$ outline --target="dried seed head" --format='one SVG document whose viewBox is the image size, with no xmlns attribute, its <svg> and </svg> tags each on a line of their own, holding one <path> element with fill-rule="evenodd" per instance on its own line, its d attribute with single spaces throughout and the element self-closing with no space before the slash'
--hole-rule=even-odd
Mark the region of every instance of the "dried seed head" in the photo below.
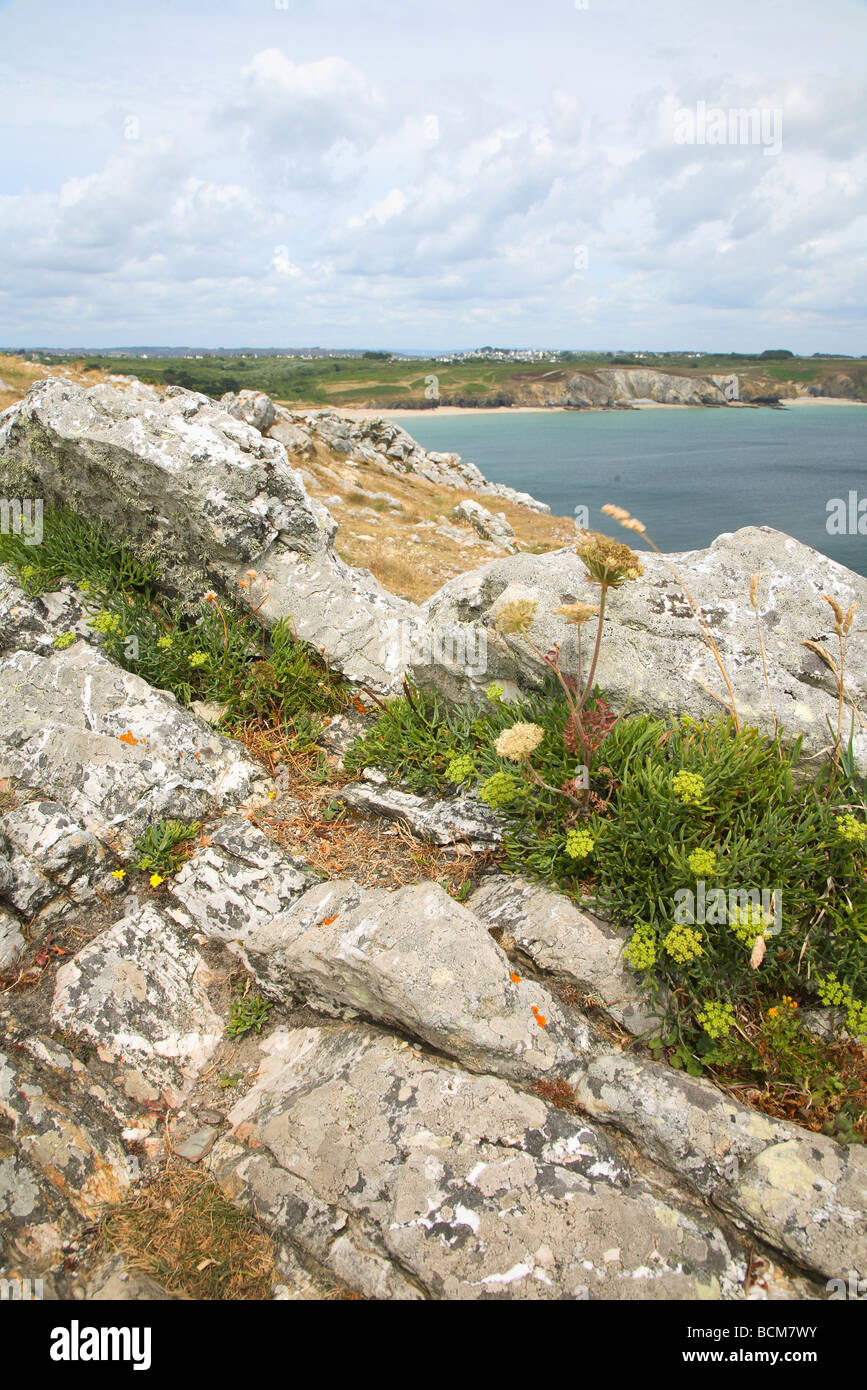
<svg viewBox="0 0 867 1390">
<path fill-rule="evenodd" d="M 752 575 L 750 586 L 750 590 L 749 592 L 751 605 L 755 608 L 757 607 L 757 587 L 759 575 L 757 572 Z"/>
<path fill-rule="evenodd" d="M 557 614 L 563 616 L 568 623 L 579 626 L 599 612 L 599 605 L 593 605 L 576 602 L 564 605 L 553 611 Z"/>
<path fill-rule="evenodd" d="M 841 607 L 837 601 L 831 596 L 826 594 L 822 594 L 822 598 L 828 603 L 834 612 L 836 621 L 835 626 L 835 631 L 840 629 L 842 624 L 844 615 Z"/>
<path fill-rule="evenodd" d="M 853 603 L 847 610 L 843 624 L 843 634 L 848 635 L 850 631 L 851 627 L 857 607 L 857 603 Z"/>
<path fill-rule="evenodd" d="M 517 599 L 506 603 L 501 607 L 495 619 L 496 630 L 504 635 L 525 632 L 531 625 L 536 613 L 538 604 L 530 599 Z"/>
</svg>

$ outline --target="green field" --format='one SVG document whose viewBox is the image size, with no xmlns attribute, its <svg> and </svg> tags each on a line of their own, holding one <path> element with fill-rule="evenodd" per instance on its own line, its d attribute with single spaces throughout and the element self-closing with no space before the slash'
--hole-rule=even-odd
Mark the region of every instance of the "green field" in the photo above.
<svg viewBox="0 0 867 1390">
<path fill-rule="evenodd" d="M 91 355 L 76 360 L 82 371 L 127 374 L 153 384 L 176 384 L 219 398 L 225 391 L 262 390 L 279 402 L 292 406 L 341 406 L 425 408 L 435 403 L 425 397 L 425 378 L 435 374 L 439 385 L 439 405 L 473 406 L 521 404 L 531 399 L 533 391 L 565 381 L 571 373 L 615 366 L 643 367 L 695 377 L 734 373 L 769 396 L 788 394 L 786 388 L 794 385 L 822 387 L 824 394 L 839 394 L 867 400 L 867 359 L 728 354 L 695 358 L 685 354 L 645 354 L 639 358 L 625 355 L 564 353 L 558 362 L 534 364 L 476 358 L 448 364 L 432 360 L 389 361 L 385 353 L 353 358 L 322 357 L 307 361 L 283 356 L 222 355 L 146 357 L 139 356 Z M 69 364 L 70 355 L 40 353 L 38 360 L 50 365 Z"/>
</svg>

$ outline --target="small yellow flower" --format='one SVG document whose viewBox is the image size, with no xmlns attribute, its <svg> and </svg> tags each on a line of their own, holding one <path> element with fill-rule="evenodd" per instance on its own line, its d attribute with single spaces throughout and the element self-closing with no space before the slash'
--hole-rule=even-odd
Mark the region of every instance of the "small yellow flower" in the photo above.
<svg viewBox="0 0 867 1390">
<path fill-rule="evenodd" d="M 268 792 L 269 799 L 273 799 L 276 797 L 276 793 L 273 791 Z"/>
<path fill-rule="evenodd" d="M 112 877 L 118 880 L 123 880 L 125 876 L 126 872 L 123 868 L 112 871 Z"/>
<path fill-rule="evenodd" d="M 775 1007 L 773 1007 L 768 1010 L 768 1017 L 776 1017 L 778 1013 L 778 1009 Z"/>
<path fill-rule="evenodd" d="M 164 882 L 164 878 L 157 873 L 151 875 L 149 882 L 151 886 L 155 888 L 162 884 Z"/>
</svg>

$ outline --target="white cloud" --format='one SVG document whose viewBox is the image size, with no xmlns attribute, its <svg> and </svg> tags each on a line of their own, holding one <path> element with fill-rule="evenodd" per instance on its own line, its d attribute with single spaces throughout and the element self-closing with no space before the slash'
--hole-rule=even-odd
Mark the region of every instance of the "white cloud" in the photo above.
<svg viewBox="0 0 867 1390">
<path fill-rule="evenodd" d="M 285 342 L 289 321 L 293 341 L 440 347 L 471 344 L 497 324 L 517 340 L 567 345 L 595 340 L 599 346 L 762 345 L 777 321 L 792 348 L 863 350 L 867 165 L 858 139 L 866 102 L 854 58 L 867 24 L 851 0 L 830 0 L 818 31 L 805 0 L 771 1 L 759 21 L 747 0 L 730 0 L 725 23 L 702 8 L 689 11 L 705 42 L 684 45 L 685 7 L 665 0 L 651 8 L 625 1 L 583 12 L 546 0 L 548 28 L 518 0 L 441 1 L 437 7 L 308 0 L 285 11 L 213 1 L 191 17 L 174 8 L 172 42 L 156 45 L 153 29 L 118 11 L 124 61 L 113 66 L 92 0 L 82 0 L 77 30 L 64 10 L 43 37 L 20 0 L 0 12 L 0 45 L 47 67 L 27 81 L 16 65 L 4 128 L 35 160 L 12 162 L 0 200 L 0 313 L 7 342 Z M 741 110 L 757 105 L 782 112 L 782 148 L 771 158 L 754 146 L 680 146 L 673 138 L 674 113 L 699 102 Z M 753 24 L 747 60 L 737 34 L 748 16 Z M 165 0 L 153 0 L 153 23 L 168 19 Z M 588 247 L 587 269 L 576 269 L 575 245 Z"/>
</svg>

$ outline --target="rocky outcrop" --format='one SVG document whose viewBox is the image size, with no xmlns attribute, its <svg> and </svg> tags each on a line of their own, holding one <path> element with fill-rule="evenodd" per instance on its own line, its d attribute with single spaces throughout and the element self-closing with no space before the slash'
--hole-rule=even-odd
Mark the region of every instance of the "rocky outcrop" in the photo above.
<svg viewBox="0 0 867 1390">
<path fill-rule="evenodd" d="M 147 825 L 165 815 L 192 821 L 216 807 L 247 806 L 263 802 L 271 785 L 262 768 L 250 759 L 239 744 L 215 732 L 181 707 L 172 696 L 154 690 L 138 677 L 121 669 L 96 648 L 81 642 L 66 650 L 46 653 L 19 650 L 0 657 L 0 763 L 21 788 L 61 803 L 66 812 L 105 844 L 128 852 Z"/>
<path fill-rule="evenodd" d="M 243 945 L 251 934 L 291 907 L 298 898 L 316 882 L 316 876 L 283 853 L 257 828 L 241 817 L 228 816 L 208 840 L 208 844 L 189 859 L 171 881 L 170 891 L 175 904 L 166 910 L 181 925 L 225 942 Z"/>
<path fill-rule="evenodd" d="M 133 907 L 126 916 L 99 935 L 58 971 L 51 1012 L 52 1023 L 68 1034 L 101 1049 L 103 1060 L 109 1060 L 123 1071 L 128 1069 L 171 1103 L 177 1103 L 217 1046 L 224 1028 L 210 1003 L 204 983 L 208 968 L 189 938 L 152 906 Z"/>
<path fill-rule="evenodd" d="M 727 699 L 722 677 L 687 600 L 684 585 L 702 611 L 728 669 L 741 719 L 771 734 L 775 715 L 789 737 L 804 736 L 804 755 L 813 755 L 828 745 L 827 717 L 836 726 L 838 694 L 834 675 L 804 641 L 818 642 L 834 654 L 833 614 L 821 595 L 830 593 L 846 611 L 853 602 L 867 610 L 867 580 L 798 541 L 766 527 L 751 527 L 718 537 L 708 549 L 667 556 L 643 553 L 644 577 L 609 593 L 596 680 L 616 709 L 630 708 L 630 713 L 714 715 L 721 706 L 706 688 Z M 540 680 L 545 668 L 521 637 L 503 637 L 494 629 L 499 608 L 513 599 L 528 599 L 539 605 L 529 635 L 541 652 L 559 644 L 563 669 L 576 670 L 575 631 L 555 609 L 588 596 L 586 570 L 572 549 L 540 555 L 524 555 L 495 560 L 448 583 L 423 606 L 428 619 L 436 624 L 473 623 L 484 626 L 489 663 L 507 666 L 509 657 L 521 665 L 522 680 Z M 862 650 L 853 643 L 847 662 L 847 686 L 857 704 L 867 696 L 867 666 Z M 867 771 L 867 734 L 856 724 L 853 747 L 858 766 Z M 758 574 L 757 601 L 770 690 L 766 689 L 761 638 L 749 596 L 752 575 Z"/>
<path fill-rule="evenodd" d="M 741 1253 L 712 1219 L 694 1217 L 683 1204 L 661 1198 L 649 1183 L 634 1178 L 617 1154 L 592 1127 L 494 1078 L 474 1076 L 362 1027 L 279 1031 L 264 1046 L 265 1056 L 255 1088 L 231 1112 L 232 1135 L 217 1144 L 210 1165 L 225 1191 L 365 1296 L 380 1299 L 438 1299 L 731 1298 L 739 1295 Z"/>
<path fill-rule="evenodd" d="M 0 470 L 7 495 L 41 497 L 46 505 L 65 504 L 84 511 L 90 520 L 104 519 L 141 559 L 157 559 L 183 604 L 201 592 L 203 568 L 232 580 L 275 543 L 308 555 L 328 547 L 328 513 L 310 501 L 299 477 L 288 465 L 283 445 L 264 438 L 254 427 L 237 420 L 206 397 L 171 386 L 161 393 L 137 383 L 125 389 L 104 383 L 87 390 L 55 379 L 35 383 L 22 402 L 0 415 Z"/>
<path fill-rule="evenodd" d="M 489 682 L 498 681 L 510 691 L 539 683 L 544 667 L 521 638 L 503 638 L 495 631 L 495 605 L 513 597 L 533 597 L 540 605 L 530 636 L 543 651 L 559 643 L 565 669 L 575 662 L 574 632 L 553 610 L 588 593 L 584 567 L 573 550 L 503 557 L 451 581 L 421 607 L 388 594 L 368 572 L 346 566 L 332 551 L 333 525 L 322 507 L 310 501 L 283 448 L 193 392 L 97 387 L 87 392 L 63 382 L 42 382 L 0 420 L 0 480 L 19 491 L 26 475 L 49 498 L 83 508 L 88 515 L 136 516 L 124 540 L 145 559 L 158 554 L 166 589 L 199 595 L 211 584 L 237 595 L 237 580 L 250 564 L 257 571 L 262 618 L 269 626 L 289 616 L 299 634 L 349 677 L 379 692 L 398 691 L 404 673 L 457 699 L 477 699 Z M 719 537 L 708 549 L 667 557 L 644 553 L 645 577 L 610 594 L 597 679 L 616 707 L 657 714 L 712 713 L 720 707 L 704 687 L 725 695 L 718 670 L 688 604 L 682 582 L 700 606 L 729 668 L 743 721 L 770 732 L 775 714 L 790 736 L 803 735 L 806 755 L 816 753 L 826 742 L 826 716 L 837 719 L 834 675 L 803 640 L 833 645 L 823 593 L 832 593 L 843 606 L 867 604 L 867 581 L 792 538 L 762 527 Z M 42 652 L 52 619 L 8 586 L 0 594 L 0 630 L 7 628 L 7 642 Z M 0 665 L 0 693 L 25 678 L 37 690 L 62 682 L 63 662 L 97 661 L 75 649 L 42 658 L 16 656 L 7 675 Z M 854 651 L 848 662 L 849 686 L 856 700 L 864 695 L 867 670 Z M 765 687 L 762 646 L 749 596 L 752 575 L 758 574 L 759 623 L 766 650 L 770 696 Z M 68 621 L 81 622 L 79 602 L 66 591 L 50 600 Z M 857 731 L 854 746 L 859 766 L 867 766 L 867 733 Z M 47 695 L 28 697 L 40 723 L 52 705 Z M 351 424 L 338 421 L 342 436 L 350 448 Z M 398 439 L 395 457 L 408 447 Z"/>
<path fill-rule="evenodd" d="M 361 889 L 354 882 L 335 880 L 307 891 L 292 909 L 246 934 L 242 952 L 252 974 L 268 992 L 286 1000 L 298 996 L 329 1013 L 345 1011 L 399 1027 L 471 1069 L 526 1079 L 568 1069 L 590 1045 L 589 1031 L 581 1019 L 570 1020 L 545 988 L 510 971 L 508 959 L 476 917 L 437 885 L 424 883 L 394 892 Z"/>
<path fill-rule="evenodd" d="M 285 448 L 200 395 L 171 387 L 161 394 L 146 387 L 98 386 L 87 390 L 55 380 L 37 383 L 22 402 L 0 416 L 0 484 L 8 495 L 42 497 L 46 504 L 68 506 L 93 520 L 105 519 L 137 558 L 157 564 L 163 587 L 191 612 L 200 611 L 203 595 L 212 588 L 237 601 L 239 580 L 253 567 L 259 576 L 256 597 L 266 624 L 290 617 L 298 633 L 350 678 L 383 691 L 396 688 L 407 669 L 428 674 L 454 695 L 473 684 L 473 633 L 432 632 L 415 605 L 387 593 L 367 571 L 350 568 L 336 556 L 331 545 L 337 527 L 324 507 L 309 498 L 299 474 L 289 466 Z M 46 621 L 34 608 L 8 592 L 3 602 L 10 646 L 18 629 Z"/>
<path fill-rule="evenodd" d="M 5 1037 L 0 1037 L 0 1274 L 10 1267 L 22 1268 L 31 1276 L 41 1276 L 62 1264 L 65 1248 L 101 1215 L 107 1205 L 122 1199 L 141 1172 L 137 1158 L 126 1153 L 116 1097 L 99 1084 L 81 1061 L 54 1039 L 8 1023 Z"/>
<path fill-rule="evenodd" d="M 33 600 L 0 571 L 0 777 L 5 795 L 0 842 L 0 1271 L 22 1268 L 58 1280 L 86 1231 L 173 1147 L 179 1161 L 204 1165 L 229 1197 L 271 1229 L 299 1298 L 318 1296 L 311 1269 L 373 1299 L 714 1299 L 823 1297 L 825 1278 L 867 1278 L 867 1162 L 865 1151 L 756 1112 L 713 1085 L 647 1059 L 639 1038 L 655 1026 L 654 1008 L 622 961 L 623 934 L 550 889 L 499 873 L 483 879 L 463 904 L 430 880 L 391 892 L 343 878 L 323 882 L 247 818 L 272 802 L 273 782 L 242 746 L 108 658 L 89 622 L 88 598 L 69 587 Z M 532 635 L 542 651 L 558 643 L 566 669 L 575 653 L 556 607 L 587 594 L 583 566 L 574 551 L 503 557 L 443 589 L 424 609 L 399 602 L 334 557 L 330 529 L 278 445 L 245 421 L 269 418 L 262 401 L 242 401 L 239 420 L 196 396 L 54 385 L 2 417 L 4 476 L 70 505 L 132 512 L 139 487 L 142 515 L 129 540 L 138 554 L 163 557 L 165 587 L 228 582 L 250 560 L 264 580 L 266 621 L 287 615 L 352 676 L 395 690 L 404 670 L 466 697 L 497 677 L 513 691 L 538 681 L 545 667 L 522 640 L 499 635 L 495 616 L 509 597 L 538 602 Z M 802 641 L 830 643 L 825 592 L 845 606 L 867 603 L 867 582 L 777 532 L 749 529 L 676 559 L 730 666 L 741 715 L 769 729 L 771 710 L 814 751 L 837 704 L 828 671 Z M 679 582 L 655 555 L 641 580 L 611 594 L 599 679 L 615 703 L 660 713 L 713 711 L 714 670 Z M 386 785 L 374 773 L 341 791 L 346 803 L 367 815 L 406 820 L 419 836 L 437 844 L 488 849 L 501 833 L 497 817 L 468 795 L 425 799 Z M 137 835 L 162 816 L 209 822 L 184 867 L 129 891 L 124 875 Z M 122 1264 L 97 1268 L 76 1296 L 161 1298 L 160 1288 L 126 1277 Z M 227 1038 L 231 981 L 245 970 L 264 1034 Z M 755 572 L 771 696 L 767 700 L 748 582 Z M 442 634 L 478 639 L 472 663 L 436 646 Z M 208 1091 L 222 1065 L 234 1100 L 227 1118 Z M 332 726 L 331 750 L 344 751 L 357 711 Z M 866 673 L 855 654 L 847 665 L 849 691 L 863 697 Z M 60 630 L 81 638 L 61 651 L 53 643 Z"/>
<path fill-rule="evenodd" d="M 580 909 L 562 894 L 516 875 L 493 874 L 469 896 L 468 905 L 487 927 L 507 933 L 517 951 L 530 959 L 537 970 L 563 981 L 587 1003 L 600 1003 L 611 1017 L 632 1034 L 643 1035 L 658 1028 L 658 1018 L 651 1000 L 640 990 L 636 975 L 625 968 L 621 954 L 630 934 L 613 926 L 597 916 Z"/>
<path fill-rule="evenodd" d="M 514 531 L 502 513 L 495 515 L 471 499 L 465 499 L 453 509 L 452 515 L 455 519 L 469 522 L 482 538 L 493 542 L 509 553 L 513 553 L 515 549 L 513 542 Z"/>
<path fill-rule="evenodd" d="M 458 454 L 427 451 L 400 426 L 379 416 L 360 419 L 330 410 L 308 411 L 288 411 L 275 406 L 275 420 L 266 430 L 269 436 L 285 443 L 288 452 L 302 458 L 315 445 L 339 456 L 352 467 L 372 464 L 396 474 L 414 474 L 440 486 L 465 489 L 503 499 L 544 514 L 551 508 L 528 494 L 507 485 L 489 482 L 474 463 L 464 460 Z M 253 396 L 259 401 L 259 394 L 242 392 L 240 397 L 224 396 L 220 402 L 252 424 L 254 414 L 267 418 L 262 407 L 243 398 Z"/>
</svg>

